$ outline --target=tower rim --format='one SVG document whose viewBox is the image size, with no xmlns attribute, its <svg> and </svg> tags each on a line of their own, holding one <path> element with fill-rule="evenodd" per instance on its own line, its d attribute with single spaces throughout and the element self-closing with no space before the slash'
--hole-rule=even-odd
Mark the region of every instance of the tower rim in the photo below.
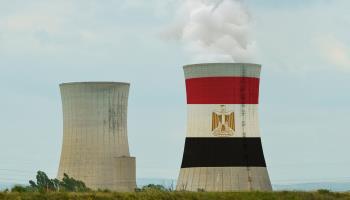
<svg viewBox="0 0 350 200">
<path fill-rule="evenodd" d="M 260 64 L 254 63 L 234 62 L 209 62 L 207 63 L 199 63 L 189 64 L 183 65 L 184 70 L 185 69 L 189 67 L 197 66 L 201 66 L 216 65 L 229 65 L 236 66 L 243 65 L 247 67 L 259 67 L 263 66 Z"/>
<path fill-rule="evenodd" d="M 130 86 L 130 83 L 126 82 L 121 82 L 105 81 L 85 81 L 81 82 L 68 82 L 60 83 L 59 86 L 70 85 L 107 85 L 105 84 L 110 85 L 126 85 Z"/>
</svg>

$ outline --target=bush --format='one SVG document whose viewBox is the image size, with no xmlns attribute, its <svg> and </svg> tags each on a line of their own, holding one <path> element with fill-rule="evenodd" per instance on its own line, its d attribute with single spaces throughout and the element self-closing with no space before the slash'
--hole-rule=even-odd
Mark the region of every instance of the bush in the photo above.
<svg viewBox="0 0 350 200">
<path fill-rule="evenodd" d="M 330 190 L 324 189 L 321 189 L 317 190 L 318 193 L 323 194 L 329 194 L 332 192 Z"/>
<path fill-rule="evenodd" d="M 147 191 L 151 190 L 156 191 L 161 191 L 163 192 L 171 190 L 166 188 L 162 185 L 148 184 L 150 185 L 143 186 L 141 190 L 142 191 Z"/>
<path fill-rule="evenodd" d="M 108 189 L 98 189 L 97 192 L 108 193 L 112 192 Z"/>
<path fill-rule="evenodd" d="M 15 185 L 11 190 L 11 192 L 19 192 L 20 193 L 28 191 L 27 190 L 27 188 L 23 186 L 19 185 Z"/>
</svg>

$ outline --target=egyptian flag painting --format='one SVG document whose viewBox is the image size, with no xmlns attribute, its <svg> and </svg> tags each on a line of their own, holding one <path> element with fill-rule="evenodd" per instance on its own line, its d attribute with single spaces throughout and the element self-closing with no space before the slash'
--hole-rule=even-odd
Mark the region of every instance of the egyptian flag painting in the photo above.
<svg viewBox="0 0 350 200">
<path fill-rule="evenodd" d="M 177 190 L 196 191 L 271 191 L 272 189 L 266 165 L 261 142 L 259 126 L 258 107 L 260 76 L 261 66 L 256 64 L 232 63 L 212 63 L 208 64 L 197 64 L 184 66 L 184 70 L 186 81 L 187 111 L 187 131 L 183 156 L 181 167 L 177 183 Z"/>
</svg>

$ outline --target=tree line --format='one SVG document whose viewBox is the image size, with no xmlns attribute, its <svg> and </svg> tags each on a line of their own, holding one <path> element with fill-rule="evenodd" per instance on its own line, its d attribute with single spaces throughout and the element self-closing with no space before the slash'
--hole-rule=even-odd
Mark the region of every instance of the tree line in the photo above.
<svg viewBox="0 0 350 200">
<path fill-rule="evenodd" d="M 45 172 L 41 171 L 38 171 L 36 177 L 36 181 L 30 180 L 29 182 L 29 186 L 23 186 L 17 185 L 12 188 L 11 191 L 16 192 L 58 192 L 62 191 L 67 192 L 87 192 L 92 190 L 88 188 L 83 181 L 77 180 L 72 177 L 70 177 L 65 173 L 62 180 L 56 179 L 51 179 L 47 176 Z"/>
<path fill-rule="evenodd" d="M 43 193 L 50 192 L 89 192 L 93 190 L 89 189 L 84 182 L 80 180 L 77 180 L 64 173 L 62 180 L 56 179 L 50 179 L 44 171 L 38 171 L 36 177 L 36 181 L 30 180 L 28 186 L 16 185 L 10 190 L 13 192 L 39 192 Z M 167 188 L 161 185 L 152 184 L 148 184 L 140 188 L 135 188 L 135 192 L 156 191 L 166 192 L 170 192 L 174 189 L 170 188 Z M 111 192 L 107 189 L 102 190 L 97 191 L 104 192 Z"/>
</svg>

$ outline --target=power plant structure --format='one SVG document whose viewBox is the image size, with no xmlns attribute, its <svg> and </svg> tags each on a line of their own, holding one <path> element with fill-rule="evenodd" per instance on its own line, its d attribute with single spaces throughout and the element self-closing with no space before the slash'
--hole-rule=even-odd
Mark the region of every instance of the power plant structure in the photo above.
<svg viewBox="0 0 350 200">
<path fill-rule="evenodd" d="M 60 85 L 63 113 L 63 140 L 61 156 L 58 174 L 58 179 L 62 179 L 65 173 L 74 178 L 83 181 L 90 189 L 108 189 L 114 191 L 133 191 L 136 187 L 136 162 L 135 157 L 130 157 L 127 133 L 127 114 L 128 98 L 130 83 L 106 82 L 77 82 L 75 83 L 64 83 Z"/>
<path fill-rule="evenodd" d="M 197 64 L 184 66 L 184 73 L 186 81 L 187 109 L 187 132 L 182 162 L 176 188 L 177 190 L 198 191 L 202 190 L 207 191 L 272 191 L 264 156 L 259 131 L 258 111 L 259 87 L 261 66 L 257 64 L 237 63 L 209 63 L 207 64 Z"/>
</svg>

